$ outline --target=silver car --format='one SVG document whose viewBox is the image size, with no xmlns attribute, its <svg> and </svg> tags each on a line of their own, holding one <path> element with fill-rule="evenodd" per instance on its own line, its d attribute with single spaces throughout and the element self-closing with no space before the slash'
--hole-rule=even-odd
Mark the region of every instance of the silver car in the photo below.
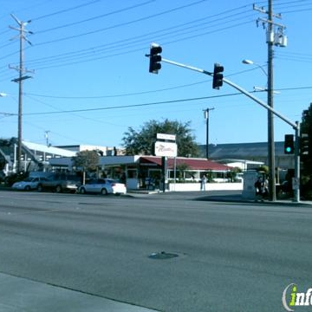
<svg viewBox="0 0 312 312">
<path fill-rule="evenodd" d="M 26 191 L 35 190 L 38 188 L 38 184 L 41 182 L 46 180 L 46 178 L 39 177 L 35 177 L 31 178 L 29 177 L 22 181 L 16 182 L 11 187 L 17 190 L 24 190 Z"/>
<path fill-rule="evenodd" d="M 111 194 L 126 194 L 126 185 L 115 180 L 106 178 L 107 179 L 92 179 L 85 184 L 81 185 L 79 188 L 79 193 L 83 194 L 88 193 L 95 193 L 104 195 Z"/>
</svg>

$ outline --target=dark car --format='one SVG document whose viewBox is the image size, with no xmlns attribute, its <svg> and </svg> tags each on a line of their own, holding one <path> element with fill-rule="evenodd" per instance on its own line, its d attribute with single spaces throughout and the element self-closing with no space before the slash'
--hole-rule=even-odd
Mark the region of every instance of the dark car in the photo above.
<svg viewBox="0 0 312 312">
<path fill-rule="evenodd" d="M 37 187 L 37 190 L 40 192 L 46 190 L 54 191 L 58 193 L 64 192 L 65 191 L 75 193 L 81 183 L 79 177 L 72 175 L 53 175 L 49 177 L 44 181 L 40 182 Z"/>
</svg>

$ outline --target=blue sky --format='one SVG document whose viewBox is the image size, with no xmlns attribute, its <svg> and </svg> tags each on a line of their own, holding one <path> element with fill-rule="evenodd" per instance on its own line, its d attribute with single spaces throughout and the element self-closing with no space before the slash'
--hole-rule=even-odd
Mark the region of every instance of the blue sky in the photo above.
<svg viewBox="0 0 312 312">
<path fill-rule="evenodd" d="M 212 90 L 211 77 L 164 63 L 158 75 L 148 73 L 149 60 L 145 56 L 152 41 L 163 47 L 162 57 L 210 71 L 216 62 L 223 64 L 225 77 L 249 91 L 255 86 L 265 88 L 267 78 L 260 66 L 266 71 L 267 55 L 266 32 L 261 22 L 257 25 L 257 18 L 267 19 L 267 15 L 253 9 L 254 1 L 244 0 L 231 1 L 195 0 L 135 0 L 121 1 L 93 0 L 28 0 L 1 1 L 0 26 L 1 50 L 0 61 L 0 92 L 8 94 L 0 99 L 0 137 L 17 137 L 18 85 L 10 80 L 18 77 L 18 73 L 10 67 L 19 65 L 19 47 L 18 32 L 8 26 L 18 27 L 11 13 L 24 22 L 31 20 L 25 29 L 34 32 L 26 37 L 32 44 L 25 43 L 24 59 L 26 69 L 36 71 L 30 74 L 33 78 L 25 81 L 23 85 L 23 139 L 42 144 L 46 143 L 45 132 L 49 132 L 49 143 L 54 145 L 85 144 L 107 146 L 121 146 L 124 134 L 130 126 L 137 130 L 146 122 L 153 120 L 176 120 L 184 123 L 190 121 L 197 142 L 205 145 L 206 125 L 202 109 L 215 108 L 210 113 L 210 143 L 267 142 L 267 110 L 225 84 L 220 90 Z M 274 0 L 273 5 L 274 13 L 282 13 L 282 19 L 275 19 L 276 23 L 286 26 L 284 33 L 288 39 L 288 47 L 274 47 L 274 87 L 278 92 L 274 97 L 274 108 L 283 115 L 293 121 L 301 120 L 302 111 L 308 108 L 312 100 L 312 49 L 311 24 L 312 0 Z M 293 133 L 293 128 L 275 117 L 275 141 L 283 141 L 285 133 Z M 255 96 L 266 102 L 266 92 L 256 92 Z M 243 58 L 253 60 L 257 65 L 242 65 Z M 257 7 L 267 8 L 267 1 L 256 2 Z"/>
</svg>

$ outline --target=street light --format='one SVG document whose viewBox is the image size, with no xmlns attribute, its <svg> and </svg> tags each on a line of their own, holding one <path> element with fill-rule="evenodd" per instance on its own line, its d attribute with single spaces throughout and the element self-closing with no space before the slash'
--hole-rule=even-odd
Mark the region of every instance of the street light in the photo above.
<svg viewBox="0 0 312 312">
<path fill-rule="evenodd" d="M 268 156 L 269 178 L 269 195 L 271 200 L 274 201 L 276 200 L 276 188 L 275 167 L 275 152 L 274 129 L 274 124 L 273 113 L 268 109 Z M 273 85 L 273 71 L 272 56 L 272 52 L 269 47 L 268 66 L 268 72 L 260 65 L 256 63 L 251 60 L 245 59 L 241 63 L 249 65 L 254 65 L 260 68 L 267 77 L 267 105 L 273 108 L 273 100 L 274 96 Z"/>
<path fill-rule="evenodd" d="M 256 63 L 251 60 L 247 59 L 242 60 L 242 63 L 248 65 L 254 65 L 261 69 L 266 76 L 268 76 L 268 74 L 264 68 L 260 64 Z"/>
<path fill-rule="evenodd" d="M 259 64 L 252 61 L 252 60 L 245 59 L 241 61 L 243 62 L 241 63 L 248 65 L 254 65 L 262 70 L 265 75 L 268 76 L 268 74 L 262 65 Z M 268 88 L 266 87 L 261 87 L 253 86 L 254 92 L 260 92 L 264 91 L 267 92 L 268 90 Z M 272 92 L 275 94 L 280 94 L 280 92 L 278 91 L 273 90 Z"/>
</svg>

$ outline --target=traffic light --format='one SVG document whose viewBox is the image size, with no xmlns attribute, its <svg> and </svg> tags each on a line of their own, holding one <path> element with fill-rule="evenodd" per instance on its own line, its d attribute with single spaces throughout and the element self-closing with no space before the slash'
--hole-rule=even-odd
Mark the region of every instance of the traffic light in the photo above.
<svg viewBox="0 0 312 312">
<path fill-rule="evenodd" d="M 158 72 L 161 68 L 161 63 L 162 58 L 160 54 L 162 51 L 162 47 L 158 45 L 154 44 L 152 44 L 150 48 L 150 53 L 149 58 L 150 56 L 149 72 L 151 73 L 158 74 Z"/>
<path fill-rule="evenodd" d="M 294 135 L 290 134 L 286 134 L 285 136 L 284 145 L 284 153 L 287 154 L 294 154 L 294 148 L 295 150 L 294 141 Z"/>
<path fill-rule="evenodd" d="M 214 64 L 213 81 L 213 89 L 220 89 L 220 88 L 223 84 L 223 75 L 224 67 L 221 65 L 217 63 Z"/>
<path fill-rule="evenodd" d="M 306 133 L 301 133 L 300 142 L 300 155 L 303 156 L 308 156 L 309 154 L 309 135 Z"/>
</svg>

